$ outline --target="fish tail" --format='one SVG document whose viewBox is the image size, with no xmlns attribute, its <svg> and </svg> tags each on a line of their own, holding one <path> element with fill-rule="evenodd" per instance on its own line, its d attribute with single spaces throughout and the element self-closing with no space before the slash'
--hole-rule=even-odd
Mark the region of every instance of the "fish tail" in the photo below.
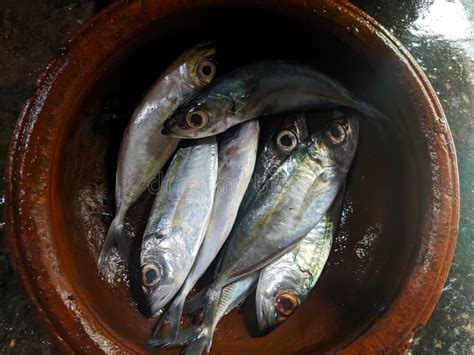
<svg viewBox="0 0 474 355">
<path fill-rule="evenodd" d="M 147 341 L 147 344 L 152 347 L 170 347 L 183 346 L 193 341 L 195 337 L 199 334 L 199 330 L 198 326 L 194 326 L 179 330 L 176 337 L 172 340 L 170 337 L 156 338 L 152 338 Z"/>
<path fill-rule="evenodd" d="M 366 117 L 368 118 L 371 125 L 377 130 L 378 134 L 385 135 L 389 131 L 399 137 L 403 135 L 400 126 L 396 124 L 397 120 L 392 120 L 376 107 L 368 104 L 364 102 L 359 101 L 357 104 L 356 109 Z"/>
<path fill-rule="evenodd" d="M 129 252 L 129 248 L 125 233 L 124 232 L 124 218 L 125 213 L 122 212 L 117 214 L 114 218 L 107 232 L 104 243 L 101 250 L 98 260 L 97 264 L 99 269 L 103 267 L 113 248 L 113 247 L 117 247 L 120 254 L 125 260 L 128 260 Z"/>
<path fill-rule="evenodd" d="M 377 121 L 381 121 L 386 123 L 390 122 L 390 119 L 383 113 L 375 107 L 364 102 L 358 102 L 358 107 L 359 105 L 360 112 L 368 117 L 376 120 L 377 123 Z"/>
<path fill-rule="evenodd" d="M 384 113 L 374 106 L 369 104 L 362 101 L 353 100 L 353 101 L 343 103 L 342 102 L 340 106 L 348 108 L 352 110 L 358 111 L 365 118 L 367 123 L 371 125 L 372 128 L 376 130 L 377 134 L 383 137 L 389 134 L 399 138 L 403 136 L 401 126 L 396 123 L 400 121 L 391 119 Z"/>
</svg>

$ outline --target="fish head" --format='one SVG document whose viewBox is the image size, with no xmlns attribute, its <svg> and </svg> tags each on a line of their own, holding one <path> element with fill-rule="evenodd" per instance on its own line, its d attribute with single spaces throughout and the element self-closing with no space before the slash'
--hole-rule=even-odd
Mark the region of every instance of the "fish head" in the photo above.
<svg viewBox="0 0 474 355">
<path fill-rule="evenodd" d="M 210 83 L 214 79 L 216 72 L 216 62 L 215 60 L 216 50 L 211 42 L 208 42 L 199 44 L 182 54 L 182 58 L 180 58 L 175 62 L 179 64 L 176 71 L 183 81 L 182 83 L 187 83 L 195 89 L 199 89 Z"/>
<path fill-rule="evenodd" d="M 160 78 L 160 82 L 167 88 L 167 97 L 174 107 L 180 103 L 185 98 L 204 87 L 214 79 L 216 72 L 216 59 L 215 61 L 216 50 L 214 46 L 210 43 L 202 43 L 182 53 L 169 67 L 166 71 L 165 75 Z"/>
<path fill-rule="evenodd" d="M 221 133 L 242 120 L 245 103 L 247 99 L 246 94 L 241 94 L 240 93 L 249 92 L 242 88 L 244 84 L 242 80 L 217 80 L 199 91 L 196 95 L 179 107 L 169 119 L 165 121 L 163 133 L 170 136 L 178 138 L 189 138 L 194 139 L 207 137 Z"/>
<path fill-rule="evenodd" d="M 305 116 L 303 113 L 293 113 L 283 120 L 282 124 L 278 128 L 274 135 L 275 142 L 275 146 L 278 152 L 287 155 L 291 153 L 300 143 L 306 139 L 308 135 Z"/>
<path fill-rule="evenodd" d="M 296 285 L 300 284 L 299 275 L 296 275 L 295 272 L 290 273 L 286 272 L 280 272 L 281 270 L 274 269 L 272 270 L 266 270 L 261 273 L 256 295 L 256 300 L 257 318 L 259 329 L 263 332 L 267 332 L 273 329 L 290 317 L 296 310 L 304 297 L 301 292 L 305 290 L 298 290 Z M 283 273 L 286 277 L 282 277 Z"/>
<path fill-rule="evenodd" d="M 266 120 L 271 121 L 273 118 L 274 122 L 267 123 L 267 129 L 260 135 L 260 139 L 264 142 L 260 149 L 259 153 L 260 157 L 257 161 L 254 170 L 254 181 L 259 181 L 259 184 L 264 183 L 271 175 L 277 171 L 280 165 L 284 162 L 291 152 L 307 139 L 308 134 L 305 115 L 302 113 L 292 113 L 262 120 L 265 124 Z"/>
<path fill-rule="evenodd" d="M 356 112 L 349 111 L 328 123 L 324 128 L 313 133 L 310 138 L 309 149 L 309 153 L 312 158 L 320 163 L 323 170 L 327 174 L 333 174 L 338 175 L 347 173 L 351 165 L 357 149 L 359 133 L 359 120 Z"/>
<path fill-rule="evenodd" d="M 167 305 L 178 291 L 180 286 L 184 281 L 185 275 L 183 275 L 182 256 L 166 250 L 166 245 L 160 250 L 159 246 L 152 248 L 147 248 L 147 243 L 145 243 L 142 253 L 141 262 L 141 274 L 142 288 L 147 298 L 150 309 L 153 314 L 159 314 L 163 308 Z"/>
</svg>

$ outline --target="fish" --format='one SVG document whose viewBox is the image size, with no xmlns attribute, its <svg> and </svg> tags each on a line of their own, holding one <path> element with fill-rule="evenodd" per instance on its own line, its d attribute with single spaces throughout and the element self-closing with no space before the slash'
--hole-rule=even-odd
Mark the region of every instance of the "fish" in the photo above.
<svg viewBox="0 0 474 355">
<path fill-rule="evenodd" d="M 340 193 L 333 205 L 314 228 L 294 247 L 290 251 L 261 270 L 256 293 L 256 303 L 257 321 L 260 331 L 267 332 L 273 329 L 291 316 L 302 302 L 306 299 L 318 280 L 329 256 L 332 244 L 334 233 L 340 214 L 344 188 Z"/>
<path fill-rule="evenodd" d="M 340 200 L 342 200 L 342 193 L 333 206 L 315 227 L 294 247 L 289 252 L 277 259 L 261 270 L 257 288 L 256 299 L 257 319 L 261 332 L 267 332 L 290 316 L 306 297 L 316 283 L 329 255 L 332 243 L 332 239 L 336 223 L 340 214 Z M 260 175 L 264 183 L 271 174 L 302 141 L 307 138 L 308 132 L 304 113 L 294 113 L 283 122 L 282 127 L 277 130 L 264 146 L 254 173 Z M 318 116 L 331 116 L 335 118 L 343 114 L 335 109 L 330 112 L 318 112 Z"/>
<path fill-rule="evenodd" d="M 203 348 L 208 351 L 212 343 L 212 335 L 208 330 L 212 328 L 213 320 L 223 288 L 231 283 L 260 270 L 287 252 L 313 229 L 329 209 L 344 183 L 357 149 L 359 126 L 358 115 L 348 115 L 347 117 L 333 121 L 324 128 L 313 132 L 308 139 L 295 149 L 264 185 L 273 184 L 271 188 L 258 193 L 249 211 L 230 235 L 223 255 L 219 274 L 206 292 L 205 298 L 207 302 L 204 308 L 204 319 L 200 327 L 206 331 L 198 337 Z"/>
<path fill-rule="evenodd" d="M 256 299 L 257 319 L 259 327 L 262 332 L 267 332 L 288 318 L 296 309 L 306 297 L 316 283 L 329 255 L 332 243 L 332 239 L 336 223 L 340 214 L 340 205 L 342 198 L 342 193 L 340 197 L 336 199 L 334 205 L 314 228 L 290 251 L 261 270 L 257 288 Z M 267 144 L 261 152 L 267 152 L 266 162 L 273 162 L 274 166 L 267 167 L 267 171 L 272 171 L 289 155 L 296 145 L 290 144 L 283 146 L 281 137 L 285 136 L 281 133 L 277 132 L 276 144 Z M 296 139 L 290 136 L 288 142 L 295 140 L 297 145 L 308 136 L 304 113 L 298 113 L 294 119 L 296 127 L 288 130 L 294 133 Z M 317 116 L 339 117 L 343 113 L 337 110 L 330 110 L 333 112 L 318 112 Z M 269 174 L 263 174 L 264 182 Z M 287 132 L 284 128 L 281 132 Z"/>
<path fill-rule="evenodd" d="M 209 137 L 195 141 L 191 141 L 178 149 L 165 175 L 163 183 L 154 201 L 149 219 L 143 236 L 140 259 L 143 291 L 147 296 L 152 314 L 160 314 L 162 310 L 176 294 L 185 281 L 193 265 L 206 232 L 211 216 L 217 181 L 218 159 L 218 149 L 215 137 Z"/>
<path fill-rule="evenodd" d="M 230 233 L 238 212 L 240 204 L 250 181 L 255 165 L 260 130 L 258 120 L 250 120 L 225 133 L 218 145 L 218 167 L 217 182 L 212 212 L 209 224 L 198 254 L 190 272 L 181 288 L 155 330 L 154 337 L 158 336 L 159 329 L 167 322 L 169 326 L 168 332 L 170 337 L 176 336 L 178 331 L 183 308 L 186 297 L 213 261 Z"/>
<path fill-rule="evenodd" d="M 128 259 L 129 250 L 124 228 L 124 222 L 128 210 L 147 188 L 177 148 L 180 140 L 162 134 L 163 123 L 186 98 L 210 82 L 214 78 L 216 70 L 215 59 L 216 50 L 210 43 L 204 43 L 196 46 L 180 55 L 164 72 L 148 91 L 135 110 L 125 131 L 119 151 L 116 175 L 115 200 L 115 215 L 109 227 L 97 261 L 99 270 L 103 267 L 113 248 L 116 247 L 123 258 Z"/>
<path fill-rule="evenodd" d="M 180 106 L 165 123 L 163 133 L 173 137 L 186 138 L 198 138 L 220 133 L 237 124 L 250 119 L 294 111 L 305 111 L 327 109 L 340 107 L 353 109 L 370 118 L 375 118 L 373 122 L 384 122 L 389 120 L 378 109 L 364 102 L 353 97 L 351 93 L 339 83 L 309 66 L 277 60 L 273 61 L 262 61 L 246 65 L 218 78 Z"/>
</svg>

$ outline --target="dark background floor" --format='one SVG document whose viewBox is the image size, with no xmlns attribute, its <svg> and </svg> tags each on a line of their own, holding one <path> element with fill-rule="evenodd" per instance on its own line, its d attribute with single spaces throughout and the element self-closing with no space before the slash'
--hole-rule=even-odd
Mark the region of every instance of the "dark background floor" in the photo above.
<svg viewBox="0 0 474 355">
<path fill-rule="evenodd" d="M 428 75 L 443 104 L 456 144 L 460 174 L 461 200 L 461 222 L 457 249 L 453 264 L 439 303 L 428 324 L 417 332 L 411 352 L 415 354 L 474 354 L 474 247 L 474 83 L 474 0 L 354 0 L 354 2 L 388 28 L 411 52 Z M 51 58 L 60 53 L 68 38 L 96 10 L 93 2 L 85 0 L 0 0 L 0 169 L 2 169 L 12 130 L 24 101 L 33 94 L 35 80 Z M 54 349 L 40 329 L 10 263 L 8 251 L 4 245 L 2 218 L 0 214 L 0 353 L 53 353 Z M 3 202 L 4 181 L 0 180 L 0 209 Z"/>
</svg>

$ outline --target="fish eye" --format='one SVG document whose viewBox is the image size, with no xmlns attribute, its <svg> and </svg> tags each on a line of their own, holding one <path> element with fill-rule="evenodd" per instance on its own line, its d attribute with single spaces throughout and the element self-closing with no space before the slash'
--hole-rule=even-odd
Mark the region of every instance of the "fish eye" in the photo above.
<svg viewBox="0 0 474 355">
<path fill-rule="evenodd" d="M 204 61 L 200 63 L 199 64 L 197 68 L 197 75 L 200 81 L 207 83 L 209 83 L 214 77 L 216 71 L 216 67 L 214 63 L 210 61 Z"/>
<path fill-rule="evenodd" d="M 207 125 L 209 121 L 209 117 L 207 113 L 203 111 L 191 111 L 193 112 L 189 112 L 186 116 L 186 123 L 189 128 L 194 129 L 201 129 L 207 126 Z"/>
<path fill-rule="evenodd" d="M 293 150 L 296 146 L 298 142 L 298 140 L 295 134 L 291 131 L 287 130 L 282 130 L 277 136 L 276 142 L 278 146 L 281 150 L 289 152 Z"/>
<path fill-rule="evenodd" d="M 295 311 L 299 304 L 298 297 L 294 293 L 290 292 L 281 292 L 277 297 L 275 305 L 279 320 L 283 320 L 291 315 Z"/>
<path fill-rule="evenodd" d="M 161 274 L 160 270 L 156 265 L 152 264 L 147 264 L 143 267 L 142 272 L 142 278 L 143 284 L 147 287 L 152 287 L 157 285 L 161 278 Z"/>
<path fill-rule="evenodd" d="M 334 144 L 338 145 L 344 142 L 346 138 L 346 130 L 343 124 L 342 124 L 338 122 L 334 122 L 327 128 L 325 133 L 327 137 Z"/>
</svg>

